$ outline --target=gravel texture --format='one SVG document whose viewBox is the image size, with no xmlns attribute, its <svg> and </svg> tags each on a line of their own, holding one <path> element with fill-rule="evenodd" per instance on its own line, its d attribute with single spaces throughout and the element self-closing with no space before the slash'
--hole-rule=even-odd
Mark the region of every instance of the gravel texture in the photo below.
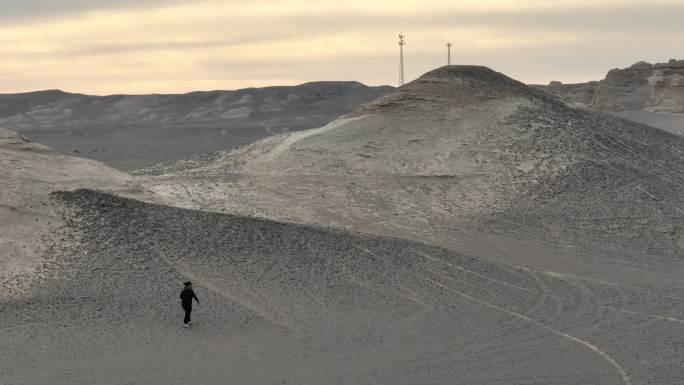
<svg viewBox="0 0 684 385">
<path fill-rule="evenodd" d="M 466 257 L 426 244 L 329 229 L 148 204 L 88 190 L 52 194 L 53 205 L 65 218 L 48 258 L 29 282 L 32 296 L 19 300 L 3 296 L 0 335 L 5 346 L 0 356 L 0 379 L 3 384 L 182 384 L 190 382 L 206 384 L 244 383 L 257 384 L 344 384 L 355 383 L 402 384 L 678 384 L 684 373 L 680 365 L 684 312 L 679 299 L 681 289 L 657 290 L 528 270 Z M 193 280 L 202 304 L 196 306 L 192 329 L 180 328 L 182 313 L 177 299 L 182 280 Z"/>
</svg>

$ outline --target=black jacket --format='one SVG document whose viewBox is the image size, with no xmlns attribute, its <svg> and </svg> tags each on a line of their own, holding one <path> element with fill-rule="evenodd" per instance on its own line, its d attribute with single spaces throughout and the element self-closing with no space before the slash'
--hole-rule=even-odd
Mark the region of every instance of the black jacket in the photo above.
<svg viewBox="0 0 684 385">
<path fill-rule="evenodd" d="M 199 304 L 199 301 L 193 290 L 190 288 L 184 288 L 180 294 L 180 298 L 184 307 L 191 306 L 192 306 L 192 301 L 193 297 Z"/>
</svg>

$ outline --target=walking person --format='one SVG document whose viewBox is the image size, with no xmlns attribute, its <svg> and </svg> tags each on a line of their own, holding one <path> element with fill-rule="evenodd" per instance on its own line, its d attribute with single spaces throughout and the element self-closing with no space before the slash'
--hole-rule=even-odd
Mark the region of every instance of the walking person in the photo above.
<svg viewBox="0 0 684 385">
<path fill-rule="evenodd" d="M 191 322 L 192 302 L 193 298 L 199 303 L 198 299 L 192 288 L 192 282 L 184 282 L 184 288 L 181 292 L 180 296 L 181 302 L 182 307 L 185 312 L 183 327 L 190 328 Z"/>
</svg>

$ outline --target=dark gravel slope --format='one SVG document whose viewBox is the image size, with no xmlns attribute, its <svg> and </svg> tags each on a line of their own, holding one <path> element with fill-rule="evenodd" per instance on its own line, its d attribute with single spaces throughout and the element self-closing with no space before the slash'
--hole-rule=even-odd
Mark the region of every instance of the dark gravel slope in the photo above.
<svg viewBox="0 0 684 385">
<path fill-rule="evenodd" d="M 147 204 L 89 190 L 53 194 L 53 203 L 64 213 L 67 225 L 54 235 L 55 242 L 43 267 L 25 283 L 31 290 L 22 297 L 1 297 L 0 339 L 4 344 L 0 357 L 0 383 L 7 384 L 278 384 L 493 384 L 639 384 L 644 383 L 676 384 L 682 376 L 680 344 L 684 342 L 684 313 L 676 304 L 677 290 L 664 292 L 554 275 L 488 263 L 424 244 L 328 229 Z M 196 307 L 193 328 L 181 329 L 178 297 L 181 281 L 194 280 L 202 303 Z"/>
</svg>

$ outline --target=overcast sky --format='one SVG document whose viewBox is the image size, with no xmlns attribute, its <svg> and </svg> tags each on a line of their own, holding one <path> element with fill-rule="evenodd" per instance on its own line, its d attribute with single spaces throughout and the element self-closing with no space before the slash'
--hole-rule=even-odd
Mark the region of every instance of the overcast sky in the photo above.
<svg viewBox="0 0 684 385">
<path fill-rule="evenodd" d="M 446 63 L 446 42 L 453 41 L 452 60 L 458 64 L 482 64 L 525 82 L 546 83 L 551 80 L 574 82 L 601 79 L 610 68 L 629 66 L 637 61 L 662 62 L 672 58 L 684 59 L 684 0 L 448 0 L 334 0 L 218 0 L 0 0 L 0 92 L 19 92 L 53 88 L 92 94 L 174 92 L 297 84 L 317 80 L 356 80 L 371 85 L 396 84 L 398 67 L 398 32 L 406 33 L 405 62 L 407 80 Z"/>
</svg>

